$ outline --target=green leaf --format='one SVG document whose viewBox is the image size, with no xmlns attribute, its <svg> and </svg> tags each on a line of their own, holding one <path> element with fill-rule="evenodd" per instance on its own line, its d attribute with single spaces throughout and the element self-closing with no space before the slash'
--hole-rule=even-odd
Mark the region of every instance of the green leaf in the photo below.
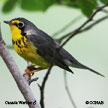
<svg viewBox="0 0 108 108">
<path fill-rule="evenodd" d="M 44 11 L 56 1 L 54 0 L 21 0 L 21 8 L 28 11 Z"/>
<path fill-rule="evenodd" d="M 103 3 L 104 3 L 108 2 L 108 0 L 99 0 Z"/>
<path fill-rule="evenodd" d="M 2 8 L 2 11 L 5 13 L 7 13 L 11 11 L 15 8 L 17 1 L 18 0 L 7 0 L 4 4 Z"/>
<path fill-rule="evenodd" d="M 56 0 L 56 4 L 63 5 L 71 7 L 77 8 L 76 1 L 77 0 Z"/>
<path fill-rule="evenodd" d="M 88 17 L 92 14 L 94 9 L 96 9 L 97 4 L 97 0 L 77 0 L 76 2 L 79 7 L 85 16 L 86 15 Z"/>
</svg>

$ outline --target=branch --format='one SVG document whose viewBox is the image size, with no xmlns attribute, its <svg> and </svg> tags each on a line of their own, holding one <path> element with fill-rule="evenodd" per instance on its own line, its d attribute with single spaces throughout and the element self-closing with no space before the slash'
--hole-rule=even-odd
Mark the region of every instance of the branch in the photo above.
<svg viewBox="0 0 108 108">
<path fill-rule="evenodd" d="M 99 19 L 85 28 L 80 31 L 80 33 L 90 30 L 90 29 L 99 23 L 105 20 L 106 19 L 108 19 L 108 15 L 105 16 Z"/>
<path fill-rule="evenodd" d="M 1 29 L 0 31 L 0 55 L 6 64 L 7 66 L 10 71 L 10 72 L 12 75 L 14 79 L 15 80 L 18 87 L 24 97 L 26 101 L 31 102 L 32 102 L 32 104 L 28 104 L 29 108 L 40 108 L 35 98 L 34 97 L 32 92 L 27 81 L 24 79 L 19 70 L 17 66 L 10 53 L 4 44 L 4 42 L 2 38 Z M 26 77 L 27 79 L 27 76 Z"/>
<path fill-rule="evenodd" d="M 52 58 L 50 66 L 44 78 L 41 86 L 39 86 L 40 88 L 40 102 L 41 108 L 45 108 L 44 101 L 44 92 L 46 83 L 50 74 L 52 68 L 54 64 L 55 56 L 57 52 L 57 50 L 54 54 L 53 58 Z"/>
<path fill-rule="evenodd" d="M 72 97 L 68 87 L 67 78 L 67 74 L 65 70 L 64 71 L 64 82 L 66 91 L 70 100 L 70 101 L 74 108 L 78 108 L 77 107 Z"/>
<path fill-rule="evenodd" d="M 40 78 L 37 77 L 35 78 L 34 78 L 30 80 L 29 81 L 29 85 L 33 82 L 38 80 Z"/>
<path fill-rule="evenodd" d="M 62 47 L 73 37 L 79 33 L 80 33 L 81 29 L 87 25 L 88 23 L 92 21 L 95 15 L 103 9 L 108 6 L 108 1 L 106 4 L 102 6 L 97 8 L 94 12 L 82 25 L 72 32 L 68 38 L 66 40 L 61 46 Z"/>
<path fill-rule="evenodd" d="M 108 6 L 108 3 L 106 3 L 106 4 L 96 9 L 96 10 L 90 17 L 90 19 L 89 17 L 87 21 L 86 21 L 79 27 L 73 32 L 72 33 L 66 41 L 58 48 L 56 48 L 56 50 L 52 58 L 50 66 L 45 76 L 41 86 L 40 85 L 40 90 L 41 92 L 40 93 L 41 97 L 40 102 L 41 108 L 45 108 L 44 103 L 44 91 L 46 83 L 48 79 L 48 77 L 54 64 L 55 59 L 56 55 L 65 44 L 74 36 L 79 33 L 82 28 L 86 26 L 84 25 L 87 25 L 91 20 L 92 22 L 92 20 L 96 14 L 104 8 Z"/>
<path fill-rule="evenodd" d="M 98 24 L 106 19 L 108 19 L 108 15 L 105 16 L 97 20 L 83 29 L 78 32 L 81 33 L 89 30 L 94 27 L 94 26 Z M 57 40 L 58 43 L 60 43 L 66 38 L 72 34 L 74 32 L 70 32 L 66 34 L 65 35 L 58 39 Z"/>
</svg>

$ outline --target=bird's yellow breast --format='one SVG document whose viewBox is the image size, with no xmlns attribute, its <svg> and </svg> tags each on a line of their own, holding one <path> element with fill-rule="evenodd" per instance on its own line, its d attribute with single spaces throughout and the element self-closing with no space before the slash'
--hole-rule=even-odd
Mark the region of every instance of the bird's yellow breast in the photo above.
<svg viewBox="0 0 108 108">
<path fill-rule="evenodd" d="M 45 67 L 43 68 L 48 68 L 49 67 L 49 63 L 42 57 L 38 54 L 37 55 L 37 50 L 35 46 L 29 41 L 27 41 L 27 37 L 21 35 L 21 30 L 19 29 L 15 26 L 10 26 L 11 31 L 12 35 L 12 40 L 15 51 L 22 57 L 26 60 L 31 62 L 38 66 Z"/>
</svg>

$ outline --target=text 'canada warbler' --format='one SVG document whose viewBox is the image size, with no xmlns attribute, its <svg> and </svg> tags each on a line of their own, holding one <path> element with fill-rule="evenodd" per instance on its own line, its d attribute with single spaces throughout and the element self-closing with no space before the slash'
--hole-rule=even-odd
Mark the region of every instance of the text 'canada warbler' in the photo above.
<svg viewBox="0 0 108 108">
<path fill-rule="evenodd" d="M 48 68 L 50 64 L 54 54 L 56 50 L 56 48 L 58 48 L 61 46 L 47 34 L 39 29 L 31 22 L 24 18 L 16 18 L 9 21 L 3 21 L 7 24 L 9 24 L 11 30 L 12 38 L 13 45 L 16 52 L 22 57 L 26 60 L 31 62 L 37 66 L 40 66 L 39 70 L 46 69 Z M 77 68 L 86 69 L 90 70 L 92 72 L 96 73 L 97 75 L 104 76 L 98 72 L 82 64 L 75 59 L 72 55 L 68 53 L 65 49 L 61 48 L 59 52 L 56 55 L 55 59 L 54 64 L 70 72 L 72 72 L 72 71 L 69 67 L 69 66 Z"/>
</svg>

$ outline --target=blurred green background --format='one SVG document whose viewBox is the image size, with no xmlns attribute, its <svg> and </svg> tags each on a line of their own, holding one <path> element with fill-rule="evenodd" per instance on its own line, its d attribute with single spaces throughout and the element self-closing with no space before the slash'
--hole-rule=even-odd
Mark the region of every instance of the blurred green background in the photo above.
<svg viewBox="0 0 108 108">
<path fill-rule="evenodd" d="M 67 73 L 68 75 L 68 85 L 73 98 L 78 108 L 107 108 L 108 106 L 108 94 L 107 96 L 108 88 L 108 53 L 107 49 L 108 45 L 108 20 L 105 20 L 88 31 L 83 33 L 81 33 L 76 36 L 69 41 L 64 47 L 67 51 L 68 51 L 78 60 L 82 63 L 98 71 L 106 76 L 105 78 L 99 76 L 94 74 L 87 70 L 75 69 L 71 69 L 73 70 L 75 74 L 73 76 L 71 73 Z M 8 46 L 12 46 L 11 40 L 11 36 L 9 26 L 3 23 L 4 20 L 9 20 L 18 17 L 23 17 L 33 22 L 37 27 L 41 29 L 47 33 L 54 38 L 58 38 L 64 34 L 65 34 L 73 30 L 78 27 L 83 23 L 96 7 L 95 5 L 92 9 L 90 6 L 91 13 L 89 10 L 89 7 L 84 9 L 81 8 L 82 5 L 71 4 L 60 5 L 56 3 L 50 7 L 50 3 L 47 7 L 36 9 L 28 8 L 26 4 L 30 0 L 22 0 L 25 4 L 25 6 L 20 4 L 20 6 L 14 4 L 15 5 L 10 4 L 11 8 L 13 5 L 13 9 L 8 8 L 4 8 L 9 6 L 6 4 L 6 0 L 4 1 L 2 0 L 2 2 L 0 2 L 0 20 L 3 38 Z M 64 87 L 64 75 L 63 70 L 58 67 L 53 67 L 53 68 L 45 88 L 45 102 L 46 108 L 73 108 Z M 5 101 L 17 101 L 24 100 L 22 95 L 17 87 L 15 82 L 9 71 L 6 66 L 1 57 L 0 58 L 0 74 L 1 72 L 0 79 L 0 108 L 26 108 L 29 106 L 25 105 L 7 105 L 6 106 Z M 39 89 L 37 85 L 39 83 L 40 85 L 46 72 L 46 70 L 38 73 L 35 73 L 34 77 L 39 77 L 39 81 L 32 83 L 31 88 L 39 103 L 39 99 L 40 94 Z M 20 57 L 19 57 L 13 49 L 9 49 L 19 68 L 23 75 L 23 73 L 27 65 L 25 61 Z M 57 36 L 53 37 L 53 34 L 60 30 L 60 29 L 64 27 L 72 21 L 73 21 L 73 23 L 68 29 Z M 86 106 L 85 101 L 104 101 L 104 105 L 87 105 Z M 94 21 L 99 18 L 107 14 L 103 12 L 99 12 L 94 19 Z M 84 3 L 87 3 L 86 0 L 84 0 Z M 82 3 L 83 0 L 79 0 Z M 8 0 L 11 1 L 13 2 L 13 0 Z M 73 0 L 73 1 L 77 1 L 78 0 Z M 102 0 L 100 1 L 104 1 L 106 0 Z M 89 12 L 85 12 L 85 10 L 87 11 Z M 74 7 L 76 8 L 71 8 Z"/>
</svg>

